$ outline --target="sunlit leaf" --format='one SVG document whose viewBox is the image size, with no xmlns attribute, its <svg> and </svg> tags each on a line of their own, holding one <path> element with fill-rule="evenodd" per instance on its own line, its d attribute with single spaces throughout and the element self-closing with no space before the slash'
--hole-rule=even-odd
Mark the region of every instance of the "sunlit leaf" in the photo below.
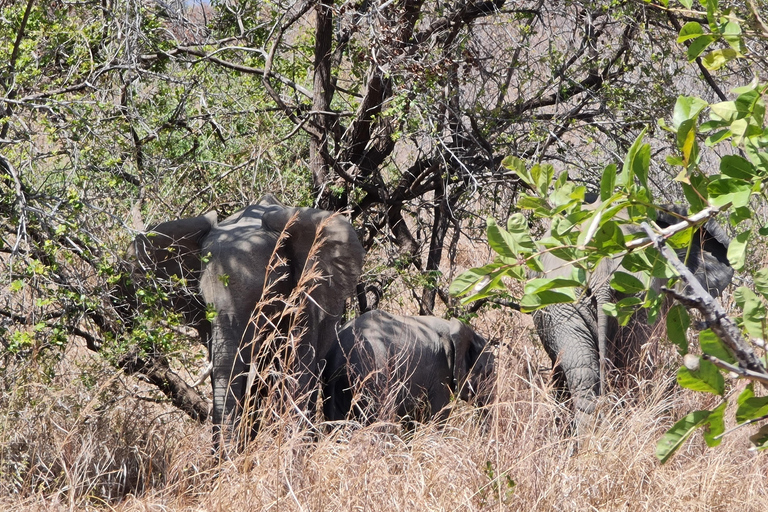
<svg viewBox="0 0 768 512">
<path fill-rule="evenodd" d="M 657 444 L 656 451 L 656 455 L 662 464 L 666 462 L 682 445 L 693 432 L 698 428 L 704 425 L 711 412 L 704 409 L 690 413 L 673 425 L 662 437 Z"/>
<path fill-rule="evenodd" d="M 710 70 L 717 70 L 730 61 L 742 56 L 740 53 L 732 48 L 725 48 L 723 49 L 718 49 L 708 53 L 702 58 L 702 62 L 705 67 Z"/>
<path fill-rule="evenodd" d="M 732 239 L 728 247 L 727 256 L 730 263 L 735 270 L 741 270 L 743 267 L 745 262 L 747 245 L 748 240 L 751 234 L 751 231 L 747 231 L 740 233 Z"/>
<path fill-rule="evenodd" d="M 719 337 L 710 329 L 705 329 L 699 333 L 699 343 L 703 353 L 716 357 L 716 358 L 729 363 L 736 363 L 730 352 L 725 347 Z"/>
<path fill-rule="evenodd" d="M 685 24 L 681 29 L 678 36 L 677 40 L 678 44 L 691 39 L 694 39 L 704 34 L 701 25 L 697 22 L 692 21 Z"/>
<path fill-rule="evenodd" d="M 708 447 L 713 447 L 717 446 L 722 442 L 722 438 L 718 437 L 725 432 L 725 425 L 724 416 L 727 402 L 723 402 L 716 408 L 711 411 L 705 422 L 705 427 L 704 438 Z"/>
<path fill-rule="evenodd" d="M 611 277 L 610 286 L 614 289 L 625 294 L 635 294 L 644 291 L 646 287 L 636 276 L 622 271 L 615 271 Z"/>
<path fill-rule="evenodd" d="M 684 366 L 679 369 L 677 375 L 677 381 L 680 386 L 691 390 L 705 392 L 719 395 L 723 395 L 725 387 L 724 379 L 718 368 L 710 362 L 705 360 L 700 360 L 699 370 L 690 370 Z"/>
</svg>

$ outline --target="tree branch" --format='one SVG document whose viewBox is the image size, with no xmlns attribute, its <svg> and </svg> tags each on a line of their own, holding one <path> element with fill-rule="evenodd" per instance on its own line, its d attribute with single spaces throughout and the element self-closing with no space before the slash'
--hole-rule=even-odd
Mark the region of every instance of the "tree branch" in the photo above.
<svg viewBox="0 0 768 512">
<path fill-rule="evenodd" d="M 716 300 L 709 294 L 685 265 L 678 258 L 674 251 L 666 245 L 664 237 L 654 232 L 648 223 L 644 222 L 641 225 L 657 250 L 666 258 L 690 290 L 690 295 L 684 295 L 664 287 L 663 291 L 679 301 L 688 308 L 694 308 L 701 312 L 707 325 L 723 342 L 738 362 L 740 367 L 768 379 L 768 374 L 757 356 L 744 339 L 739 329 Z M 674 225 L 678 226 L 683 223 Z"/>
</svg>

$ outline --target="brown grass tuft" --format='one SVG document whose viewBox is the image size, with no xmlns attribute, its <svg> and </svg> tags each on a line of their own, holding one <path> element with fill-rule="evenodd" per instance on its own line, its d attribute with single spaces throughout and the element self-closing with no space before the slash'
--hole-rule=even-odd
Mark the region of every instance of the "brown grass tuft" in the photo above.
<svg viewBox="0 0 768 512">
<path fill-rule="evenodd" d="M 499 351 L 495 401 L 482 412 L 458 402 L 444 428 L 426 424 L 406 433 L 396 424 L 379 423 L 362 429 L 352 424 L 309 430 L 290 413 L 272 419 L 239 455 L 220 461 L 211 451 L 210 427 L 197 425 L 167 405 L 150 401 L 141 386 L 92 360 L 68 357 L 58 364 L 53 378 L 10 366 L 5 371 L 0 417 L 0 509 L 14 511 L 114 510 L 120 511 L 153 510 L 408 511 L 521 510 L 550 511 L 727 510 L 768 511 L 768 498 L 763 482 L 768 466 L 764 455 L 748 451 L 747 432 L 735 431 L 715 450 L 707 450 L 699 434 L 663 467 L 655 459 L 655 443 L 672 422 L 690 410 L 712 406 L 707 398 L 671 387 L 672 369 L 662 369 L 624 398 L 608 397 L 601 404 L 602 421 L 577 444 L 567 434 L 567 409 L 552 399 L 543 351 L 535 346 L 529 331 L 509 316 L 493 313 L 478 327 L 489 337 L 503 336 Z"/>
</svg>

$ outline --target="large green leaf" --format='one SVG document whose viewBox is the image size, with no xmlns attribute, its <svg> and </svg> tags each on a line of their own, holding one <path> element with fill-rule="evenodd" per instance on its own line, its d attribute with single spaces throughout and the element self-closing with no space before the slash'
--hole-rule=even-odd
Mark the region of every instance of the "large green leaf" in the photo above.
<svg viewBox="0 0 768 512">
<path fill-rule="evenodd" d="M 727 177 L 711 180 L 706 188 L 711 206 L 721 207 L 731 203 L 736 207 L 745 206 L 748 204 L 752 187 L 751 183 L 745 180 L 737 179 Z"/>
<path fill-rule="evenodd" d="M 610 316 L 617 318 L 620 326 L 626 326 L 631 318 L 639 307 L 643 304 L 643 300 L 641 298 L 634 296 L 621 299 L 614 304 L 613 303 L 603 304 L 602 307 L 603 311 Z"/>
<path fill-rule="evenodd" d="M 528 233 L 527 226 L 527 222 L 521 213 L 515 213 L 510 218 L 507 225 L 511 230 L 505 229 L 499 226 L 493 218 L 487 218 L 487 235 L 489 244 L 494 251 L 501 256 L 505 263 L 511 264 L 516 263 L 520 255 L 527 255 L 532 253 L 536 246 Z"/>
<path fill-rule="evenodd" d="M 613 194 L 616 184 L 617 172 L 617 168 L 615 164 L 611 164 L 606 166 L 603 172 L 600 185 L 600 199 L 604 202 L 608 200 Z"/>
<path fill-rule="evenodd" d="M 472 288 L 485 280 L 489 283 L 491 279 L 489 275 L 497 271 L 502 265 L 498 262 L 494 262 L 482 267 L 474 268 L 465 271 L 453 280 L 449 287 L 449 292 L 451 295 L 458 296 L 464 295 L 472 290 Z"/>
<path fill-rule="evenodd" d="M 611 277 L 610 285 L 613 289 L 625 294 L 630 295 L 639 293 L 645 291 L 646 286 L 635 275 L 620 271 L 615 271 Z"/>
<path fill-rule="evenodd" d="M 703 353 L 716 357 L 716 358 L 729 363 L 736 363 L 730 352 L 725 347 L 719 337 L 710 329 L 705 329 L 699 333 L 699 343 Z"/>
<path fill-rule="evenodd" d="M 562 278 L 559 277 L 555 278 L 538 278 L 532 279 L 525 284 L 524 293 L 529 294 L 534 294 L 553 289 L 562 288 L 574 288 L 583 286 L 585 283 L 574 279 Z"/>
<path fill-rule="evenodd" d="M 687 309 L 679 303 L 670 308 L 666 318 L 667 334 L 670 341 L 678 347 L 678 351 L 681 355 L 685 355 L 688 351 L 687 330 L 690 325 L 690 318 Z"/>
<path fill-rule="evenodd" d="M 727 251 L 727 255 L 729 262 L 734 269 L 735 270 L 741 270 L 745 264 L 747 245 L 748 240 L 752 232 L 748 230 L 739 234 L 731 240 Z"/>
<path fill-rule="evenodd" d="M 678 128 L 680 124 L 687 120 L 694 120 L 700 113 L 707 106 L 707 102 L 697 97 L 685 96 L 679 96 L 674 107 L 672 120 L 674 128 Z"/>
<path fill-rule="evenodd" d="M 761 299 L 750 289 L 742 286 L 737 288 L 734 292 L 734 299 L 743 312 L 742 317 L 744 327 L 751 337 L 765 339 L 764 329 L 764 325 L 767 313 L 765 305 Z"/>
<path fill-rule="evenodd" d="M 529 313 L 541 308 L 554 304 L 575 302 L 576 296 L 574 288 L 559 288 L 556 290 L 547 290 L 533 294 L 526 294 L 520 302 L 521 312 Z"/>
<path fill-rule="evenodd" d="M 650 144 L 643 144 L 643 140 L 648 128 L 644 128 L 638 136 L 630 148 L 624 161 L 622 171 L 617 180 L 617 185 L 627 187 L 633 184 L 634 178 L 637 177 L 643 188 L 647 188 L 647 179 L 650 162 Z"/>
<path fill-rule="evenodd" d="M 718 445 L 722 442 L 722 438 L 719 437 L 725 432 L 725 426 L 724 415 L 727 404 L 724 400 L 717 408 L 713 409 L 707 418 L 705 425 L 704 439 L 708 447 L 714 447 Z"/>
<path fill-rule="evenodd" d="M 694 39 L 704 34 L 701 25 L 697 22 L 692 21 L 685 24 L 681 29 L 678 36 L 677 40 L 678 44 L 691 39 Z"/>
<path fill-rule="evenodd" d="M 693 411 L 677 422 L 664 434 L 657 444 L 656 451 L 656 455 L 662 464 L 666 462 L 682 445 L 695 430 L 705 424 L 711 412 L 706 410 L 701 410 L 697 411 Z"/>
<path fill-rule="evenodd" d="M 708 53 L 702 59 L 702 63 L 708 70 L 717 70 L 730 61 L 743 56 L 740 53 L 732 48 L 721 48 Z"/>
<path fill-rule="evenodd" d="M 693 61 L 704 52 L 709 45 L 715 40 L 714 36 L 710 35 L 701 35 L 693 40 L 687 51 L 687 56 L 689 61 Z"/>
<path fill-rule="evenodd" d="M 725 388 L 724 379 L 718 368 L 708 361 L 702 359 L 699 363 L 699 370 L 690 370 L 684 366 L 679 369 L 677 375 L 677 381 L 679 385 L 688 389 L 710 393 L 723 396 Z"/>
<path fill-rule="evenodd" d="M 753 279 L 754 285 L 756 289 L 764 298 L 768 299 L 768 267 L 767 267 L 760 270 L 754 274 Z"/>
<path fill-rule="evenodd" d="M 740 398 L 738 407 L 735 415 L 737 423 L 742 423 L 768 415 L 768 397 L 753 397 L 755 396 L 742 400 Z"/>
<path fill-rule="evenodd" d="M 738 155 L 724 155 L 720 161 L 720 172 L 732 178 L 742 179 L 747 181 L 752 180 L 755 176 L 754 166 L 746 159 Z"/>
<path fill-rule="evenodd" d="M 749 437 L 750 441 L 754 444 L 758 451 L 765 450 L 768 446 L 768 425 L 763 425 L 756 433 Z"/>
</svg>

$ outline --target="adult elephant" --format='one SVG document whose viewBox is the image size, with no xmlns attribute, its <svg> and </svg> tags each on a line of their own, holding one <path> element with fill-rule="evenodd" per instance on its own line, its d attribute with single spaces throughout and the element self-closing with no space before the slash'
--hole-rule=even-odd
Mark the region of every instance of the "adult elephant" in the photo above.
<svg viewBox="0 0 768 512">
<path fill-rule="evenodd" d="M 341 216 L 310 208 L 285 207 L 271 195 L 217 223 L 216 213 L 162 223 L 136 237 L 129 250 L 144 272 L 150 272 L 175 284 L 168 305 L 183 314 L 186 321 L 197 328 L 203 341 L 208 345 L 212 367 L 213 406 L 212 415 L 215 441 L 230 441 L 255 375 L 251 366 L 257 355 L 268 362 L 281 348 L 292 347 L 294 367 L 298 372 L 297 396 L 310 396 L 318 375 L 317 362 L 324 357 L 336 339 L 337 324 L 343 314 L 345 299 L 352 294 L 361 272 L 364 251 L 351 225 Z M 310 411 L 315 406 L 310 397 L 303 405 Z"/>
<path fill-rule="evenodd" d="M 604 347 L 604 372 L 623 371 L 635 371 L 639 368 L 641 347 L 648 341 L 653 329 L 648 323 L 644 310 L 635 314 L 626 326 L 620 326 L 615 318 L 609 317 L 603 310 L 602 305 L 627 297 L 609 287 L 611 275 L 617 270 L 626 271 L 614 260 L 606 257 L 589 277 L 589 285 L 582 295 L 583 299 L 576 302 L 549 306 L 533 313 L 534 325 L 545 349 L 553 364 L 555 385 L 566 399 L 570 395 L 577 430 L 591 423 L 598 395 L 602 394 L 605 376 L 601 374 L 600 347 Z M 727 259 L 729 239 L 725 232 L 714 220 L 710 220 L 693 234 L 690 247 L 678 250 L 678 255 L 708 292 L 717 297 L 731 281 L 734 272 Z M 544 277 L 570 277 L 573 266 L 547 252 L 542 258 Z M 666 205 L 659 207 L 656 223 L 663 228 L 676 223 L 688 212 L 679 206 Z M 657 290 L 666 282 L 662 279 L 655 279 L 651 286 Z"/>
<path fill-rule="evenodd" d="M 367 424 L 377 419 L 386 399 L 395 399 L 394 410 L 399 417 L 425 421 L 437 414 L 439 418 L 444 418 L 452 393 L 465 400 L 474 397 L 481 402 L 488 401 L 490 380 L 494 365 L 494 356 L 486 347 L 486 340 L 467 325 L 455 319 L 447 320 L 431 316 L 400 316 L 377 310 L 372 310 L 347 323 L 339 332 L 338 340 L 326 357 L 326 366 L 323 372 L 324 412 L 326 419 L 333 421 L 347 419 L 350 415 Z"/>
</svg>

